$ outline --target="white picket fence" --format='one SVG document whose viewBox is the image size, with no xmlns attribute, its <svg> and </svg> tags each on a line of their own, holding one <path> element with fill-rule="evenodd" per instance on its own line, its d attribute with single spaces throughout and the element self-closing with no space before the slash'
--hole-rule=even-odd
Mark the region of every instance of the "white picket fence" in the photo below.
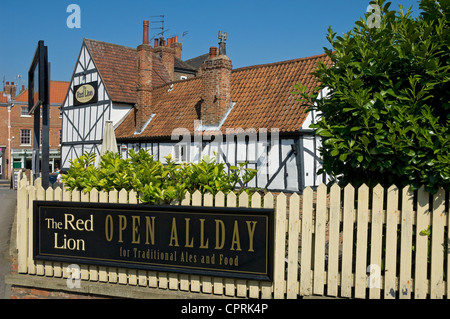
<svg viewBox="0 0 450 319">
<path fill-rule="evenodd" d="M 350 184 L 343 189 L 334 184 L 328 191 L 326 185 L 320 185 L 315 192 L 307 187 L 302 194 L 267 193 L 263 196 L 257 193 L 250 198 L 244 193 L 238 197 L 234 194 L 201 195 L 199 191 L 186 195 L 180 205 L 230 207 L 256 207 L 275 208 L 276 218 L 275 227 L 274 278 L 272 283 L 246 280 L 87 265 L 81 265 L 81 280 L 103 283 L 118 283 L 126 290 L 128 285 L 169 290 L 175 294 L 180 290 L 205 294 L 253 298 L 297 298 L 301 296 L 318 295 L 355 298 L 448 298 L 450 290 L 446 277 L 449 272 L 450 265 L 446 260 L 449 237 L 448 191 L 441 190 L 429 200 L 429 195 L 422 187 L 414 194 L 409 188 L 399 189 L 395 185 L 385 190 L 380 185 L 371 190 L 364 185 L 355 190 Z M 138 203 L 136 193 L 123 190 L 107 192 L 93 190 L 89 193 L 50 188 L 46 190 L 41 187 L 39 179 L 33 186 L 23 178 L 19 185 L 17 200 L 17 235 L 18 273 L 25 274 L 61 278 L 69 277 L 64 263 L 35 261 L 32 257 L 33 238 L 32 221 L 32 200 L 125 203 Z M 431 236 L 420 235 L 421 230 L 427 230 L 430 225 Z"/>
</svg>

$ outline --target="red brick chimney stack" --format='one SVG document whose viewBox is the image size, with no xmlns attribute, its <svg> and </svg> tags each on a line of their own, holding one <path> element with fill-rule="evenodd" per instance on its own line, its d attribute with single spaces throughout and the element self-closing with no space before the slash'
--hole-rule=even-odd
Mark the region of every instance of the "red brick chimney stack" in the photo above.
<svg viewBox="0 0 450 319">
<path fill-rule="evenodd" d="M 14 99 L 16 95 L 16 86 L 14 82 L 6 82 L 6 83 L 3 90 L 4 94 L 9 95 L 11 99 Z"/>
<path fill-rule="evenodd" d="M 137 96 L 137 103 L 135 109 L 135 119 L 136 131 L 141 131 L 144 127 L 145 123 L 149 120 L 152 113 L 151 111 L 152 95 L 152 67 L 153 49 L 149 44 L 148 33 L 149 27 L 149 23 L 146 19 L 143 24 L 143 43 L 137 47 L 137 63 L 138 73 Z"/>
<path fill-rule="evenodd" d="M 201 68 L 202 84 L 202 100 L 201 115 L 202 125 L 218 125 L 226 113 L 230 106 L 231 102 L 231 78 L 232 64 L 230 59 L 225 55 L 220 55 L 217 47 L 211 47 L 209 53 L 209 58 L 205 60 Z"/>
<path fill-rule="evenodd" d="M 168 73 L 169 77 L 173 82 L 174 79 L 174 62 L 175 50 L 169 46 L 169 41 L 171 41 L 171 39 L 167 39 L 167 47 L 166 45 L 166 41 L 165 41 L 161 39 L 158 43 L 158 44 L 157 48 L 156 46 L 154 50 L 155 54 L 160 57 L 162 63 L 166 69 Z M 157 43 L 155 40 L 155 44 Z"/>
<path fill-rule="evenodd" d="M 178 57 L 176 58 L 181 59 L 182 45 L 182 44 L 178 42 L 178 36 L 175 36 L 174 38 L 173 36 L 170 47 L 174 49 L 175 51 L 175 57 Z"/>
</svg>

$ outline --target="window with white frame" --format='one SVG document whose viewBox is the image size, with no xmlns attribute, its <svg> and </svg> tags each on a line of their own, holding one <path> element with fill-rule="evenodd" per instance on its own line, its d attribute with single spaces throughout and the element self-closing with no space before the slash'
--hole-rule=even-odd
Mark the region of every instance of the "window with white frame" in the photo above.
<svg viewBox="0 0 450 319">
<path fill-rule="evenodd" d="M 21 145 L 31 145 L 31 130 L 29 129 L 21 129 L 20 134 L 20 141 Z"/>
</svg>

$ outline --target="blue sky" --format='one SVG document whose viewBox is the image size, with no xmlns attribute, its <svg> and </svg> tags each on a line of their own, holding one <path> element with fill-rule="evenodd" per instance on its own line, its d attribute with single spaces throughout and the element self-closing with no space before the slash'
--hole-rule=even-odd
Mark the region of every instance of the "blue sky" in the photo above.
<svg viewBox="0 0 450 319">
<path fill-rule="evenodd" d="M 10 1 L 1 0 L 0 5 L 0 29 L 2 41 L 0 52 L 0 81 L 18 82 L 21 74 L 20 84 L 27 85 L 28 70 L 38 41 L 43 40 L 48 47 L 52 80 L 69 81 L 71 77 L 83 38 L 87 38 L 134 47 L 142 42 L 142 20 L 150 20 L 152 29 L 160 27 L 160 18 L 151 16 L 165 15 L 166 37 L 178 35 L 183 44 L 182 60 L 186 60 L 208 52 L 210 46 L 217 46 L 219 29 L 228 33 L 227 54 L 232 61 L 234 68 L 299 58 L 323 53 L 323 46 L 330 47 L 326 39 L 327 29 L 330 25 L 337 34 L 341 34 L 349 30 L 354 26 L 354 22 L 364 15 L 370 0 L 230 0 L 226 1 L 182 0 L 159 1 L 149 0 L 105 1 L 70 0 Z M 79 5 L 81 12 L 81 28 L 68 28 L 66 22 L 69 15 L 67 8 L 71 3 Z M 392 0 L 391 9 L 397 10 L 400 3 L 407 8 L 412 6 L 414 15 L 419 13 L 418 0 Z M 150 29 L 150 39 L 160 30 Z"/>
</svg>

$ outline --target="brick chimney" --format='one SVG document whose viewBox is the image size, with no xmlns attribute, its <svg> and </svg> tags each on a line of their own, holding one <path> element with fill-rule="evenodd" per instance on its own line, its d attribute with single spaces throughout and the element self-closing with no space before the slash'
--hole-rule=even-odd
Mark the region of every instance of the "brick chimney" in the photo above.
<svg viewBox="0 0 450 319">
<path fill-rule="evenodd" d="M 166 41 L 162 40 L 158 41 L 158 46 L 154 48 L 154 51 L 156 55 L 160 57 L 162 63 L 167 71 L 169 77 L 173 82 L 174 78 L 174 61 L 175 49 L 170 47 L 171 46 L 166 46 Z M 168 39 L 168 43 L 170 39 Z M 155 44 L 157 43 L 155 40 Z"/>
<path fill-rule="evenodd" d="M 230 106 L 231 102 L 231 91 L 230 93 L 232 64 L 230 59 L 225 54 L 219 55 L 218 47 L 210 47 L 209 58 L 205 60 L 201 68 L 202 86 L 201 93 L 202 97 L 201 116 L 202 125 L 218 125 L 226 113 Z"/>
<path fill-rule="evenodd" d="M 138 72 L 137 95 L 137 103 L 135 107 L 135 121 L 136 131 L 141 131 L 148 120 L 149 120 L 152 113 L 151 109 L 152 97 L 152 67 L 153 49 L 149 43 L 148 35 L 149 25 L 149 21 L 145 20 L 143 24 L 143 43 L 137 47 L 137 64 Z"/>
<path fill-rule="evenodd" d="M 6 82 L 5 86 L 3 91 L 5 95 L 10 95 L 10 99 L 13 100 L 15 98 L 16 94 L 16 86 L 14 82 Z"/>
<path fill-rule="evenodd" d="M 178 36 L 172 37 L 173 41 L 171 41 L 170 47 L 174 49 L 175 53 L 175 57 L 178 57 L 176 58 L 181 59 L 182 48 L 182 44 L 178 42 Z"/>
</svg>

